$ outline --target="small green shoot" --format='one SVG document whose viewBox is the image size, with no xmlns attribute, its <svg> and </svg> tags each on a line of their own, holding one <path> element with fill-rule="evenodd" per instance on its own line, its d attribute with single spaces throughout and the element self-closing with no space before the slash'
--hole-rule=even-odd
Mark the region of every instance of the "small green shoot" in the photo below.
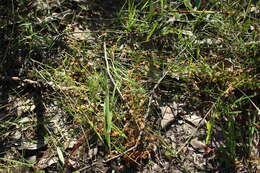
<svg viewBox="0 0 260 173">
<path fill-rule="evenodd" d="M 207 131 L 206 144 L 208 145 L 211 138 L 213 126 L 213 121 L 211 120 L 209 120 L 206 125 L 207 127 Z"/>
</svg>

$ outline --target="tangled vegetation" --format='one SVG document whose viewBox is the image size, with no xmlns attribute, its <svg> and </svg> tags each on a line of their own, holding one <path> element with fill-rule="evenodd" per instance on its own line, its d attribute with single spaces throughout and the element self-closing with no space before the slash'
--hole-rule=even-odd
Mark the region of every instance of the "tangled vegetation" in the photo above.
<svg viewBox="0 0 260 173">
<path fill-rule="evenodd" d="M 184 0 L 175 1 L 163 0 L 123 0 L 100 1 L 88 0 L 53 0 L 49 1 L 31 0 L 1 0 L 0 5 L 0 56 L 1 87 L 0 130 L 0 163 L 1 171 L 12 172 L 17 168 L 33 170 L 38 172 L 87 171 L 96 166 L 101 158 L 104 165 L 110 165 L 108 171 L 127 172 L 128 169 L 139 171 L 160 153 L 170 160 L 181 162 L 182 149 L 176 150 L 164 137 L 165 130 L 158 124 L 162 113 L 160 107 L 164 102 L 174 99 L 187 103 L 190 109 L 196 110 L 203 121 L 196 127 L 205 129 L 204 143 L 206 148 L 205 157 L 214 157 L 215 167 L 197 171 L 206 171 L 236 172 L 242 167 L 253 173 L 259 164 L 259 86 L 260 56 L 259 2 L 236 0 L 232 1 L 198 0 L 194 1 Z M 182 148 L 186 147 L 193 136 L 189 136 Z M 50 165 L 48 158 L 59 158 Z M 120 162 L 121 166 L 113 166 L 114 161 Z M 155 151 L 156 146 L 163 149 Z M 35 159 L 27 160 L 34 155 Z"/>
</svg>

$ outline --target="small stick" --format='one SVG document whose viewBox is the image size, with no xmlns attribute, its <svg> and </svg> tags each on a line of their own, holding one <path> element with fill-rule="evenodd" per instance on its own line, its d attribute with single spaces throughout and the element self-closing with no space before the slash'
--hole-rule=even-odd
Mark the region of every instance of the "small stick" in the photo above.
<svg viewBox="0 0 260 173">
<path fill-rule="evenodd" d="M 212 110 L 213 109 L 213 105 L 208 111 L 201 121 L 199 123 L 192 133 L 186 141 L 175 154 L 176 155 L 178 155 L 185 147 L 186 146 L 187 146 L 191 139 L 192 138 L 193 138 L 198 130 L 199 129 L 206 118 L 207 116 L 208 118 L 208 116 Z"/>
<path fill-rule="evenodd" d="M 126 105 L 129 111 L 130 109 L 130 107 L 126 101 L 126 100 L 123 96 L 121 92 L 117 86 L 114 79 L 113 78 L 110 72 L 108 59 L 107 57 L 106 44 L 104 41 L 104 47 L 103 45 L 104 49 L 104 56 L 106 64 L 106 71 L 110 79 L 110 80 L 113 84 L 115 88 L 119 94 L 122 100 L 125 101 Z"/>
</svg>

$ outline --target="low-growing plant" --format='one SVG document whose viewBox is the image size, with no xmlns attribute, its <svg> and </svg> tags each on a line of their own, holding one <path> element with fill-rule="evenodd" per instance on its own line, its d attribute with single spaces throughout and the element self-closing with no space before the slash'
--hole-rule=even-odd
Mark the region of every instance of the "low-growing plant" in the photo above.
<svg viewBox="0 0 260 173">
<path fill-rule="evenodd" d="M 6 85 L 1 86 L 5 94 L 5 100 L 10 100 L 14 97 L 19 97 L 14 92 L 19 92 L 19 96 L 34 94 L 43 95 L 43 107 L 49 108 L 52 102 L 61 110 L 59 117 L 65 121 L 64 126 L 70 127 L 70 137 L 78 141 L 67 154 L 66 148 L 59 148 L 67 140 L 60 131 L 51 140 L 55 147 L 50 146 L 49 150 L 57 155 L 62 164 L 56 167 L 61 171 L 61 166 L 65 166 L 73 154 L 81 147 L 83 152 L 89 151 L 92 146 L 97 146 L 98 150 L 103 150 L 104 163 L 108 163 L 112 158 L 121 158 L 129 165 L 133 164 L 141 166 L 142 161 L 157 154 L 150 143 L 165 147 L 165 157 L 169 159 L 176 159 L 182 153 L 171 147 L 163 138 L 164 134 L 156 124 L 158 118 L 161 100 L 173 100 L 180 97 L 186 97 L 186 101 L 198 110 L 207 123 L 198 125 L 206 128 L 205 145 L 210 148 L 217 139 L 220 143 L 213 153 L 219 165 L 219 170 L 232 171 L 238 168 L 238 164 L 245 164 L 251 172 L 255 161 L 252 156 L 259 134 L 259 103 L 257 99 L 259 91 L 259 44 L 258 3 L 254 1 L 209 1 L 199 0 L 193 1 L 187 0 L 179 1 L 157 0 L 126 0 L 119 10 L 117 3 L 111 12 L 105 4 L 109 2 L 92 1 L 88 4 L 74 1 L 54 2 L 44 2 L 12 1 L 11 8 L 6 10 L 0 2 L 0 8 L 8 19 L 0 22 L 1 35 L 0 40 L 7 48 L 1 47 L 0 52 L 3 56 L 0 60 L 1 70 L 4 74 L 3 81 Z M 6 106 L 1 107 L 6 114 L 1 122 L 1 138 L 0 143 L 10 139 L 6 135 L 11 133 L 14 124 L 19 130 L 19 120 L 26 114 L 18 116 L 5 108 L 12 103 L 6 102 Z M 1 151 L 1 162 L 4 166 L 13 165 L 34 166 L 25 162 L 22 153 L 21 158 L 5 159 L 5 151 Z M 48 117 L 43 123 L 49 127 L 49 121 L 54 117 Z M 166 90 L 169 98 L 161 98 Z M 50 133 L 43 137 L 47 139 L 54 134 Z M 181 146 L 186 147 L 190 141 L 188 140 Z M 154 136 L 159 137 L 160 141 L 156 141 Z"/>
</svg>

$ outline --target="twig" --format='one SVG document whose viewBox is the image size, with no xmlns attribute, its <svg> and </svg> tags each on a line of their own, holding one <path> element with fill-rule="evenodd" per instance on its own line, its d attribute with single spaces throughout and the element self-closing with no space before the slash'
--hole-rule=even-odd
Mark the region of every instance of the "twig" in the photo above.
<svg viewBox="0 0 260 173">
<path fill-rule="evenodd" d="M 213 14 L 231 14 L 233 13 L 227 12 L 216 11 L 202 10 L 170 10 L 170 12 L 175 13 L 198 13 Z"/>
<path fill-rule="evenodd" d="M 196 13 L 194 14 L 198 13 L 213 14 L 223 14 L 227 15 L 229 14 L 233 14 L 234 13 L 230 12 L 216 11 L 204 10 L 169 10 L 170 13 L 183 13 L 192 14 Z M 139 13 L 142 14 L 147 14 L 151 12 L 141 12 L 143 13 Z M 161 12 L 155 11 L 152 13 L 157 14 Z"/>
<path fill-rule="evenodd" d="M 150 109 L 152 102 L 155 92 L 155 91 L 158 87 L 161 82 L 165 77 L 168 73 L 168 72 L 167 70 L 157 82 L 156 85 L 155 85 L 150 93 L 149 99 L 148 106 L 146 113 L 144 117 L 144 121 L 145 123 L 148 116 L 149 116 L 150 110 Z M 135 144 L 136 146 L 136 148 L 139 143 L 141 139 L 144 132 L 144 131 L 142 128 L 141 130 L 138 137 L 136 144 Z"/>
<path fill-rule="evenodd" d="M 248 99 L 255 108 L 257 110 L 258 114 L 259 116 L 260 114 L 260 109 L 258 107 L 247 94 L 240 89 L 241 88 L 235 87 Z"/>
<path fill-rule="evenodd" d="M 125 102 L 128 109 L 129 111 L 130 109 L 130 107 L 123 96 L 121 92 L 117 86 L 114 79 L 113 78 L 110 72 L 108 59 L 107 57 L 106 44 L 104 41 L 104 55 L 106 66 L 106 71 L 110 79 L 110 80 L 113 84 L 115 88 L 119 94 L 121 99 Z"/>
<path fill-rule="evenodd" d="M 190 143 L 191 138 L 193 138 L 196 133 L 201 126 L 204 121 L 208 116 L 212 110 L 214 106 L 215 105 L 213 105 L 206 114 L 203 118 L 199 123 L 192 133 L 186 141 L 175 154 L 176 155 L 177 155 L 183 150 L 186 145 L 188 145 L 189 141 Z"/>
<path fill-rule="evenodd" d="M 82 168 L 76 171 L 76 172 L 80 172 L 90 168 L 98 164 L 98 162 L 95 162 Z"/>
</svg>

